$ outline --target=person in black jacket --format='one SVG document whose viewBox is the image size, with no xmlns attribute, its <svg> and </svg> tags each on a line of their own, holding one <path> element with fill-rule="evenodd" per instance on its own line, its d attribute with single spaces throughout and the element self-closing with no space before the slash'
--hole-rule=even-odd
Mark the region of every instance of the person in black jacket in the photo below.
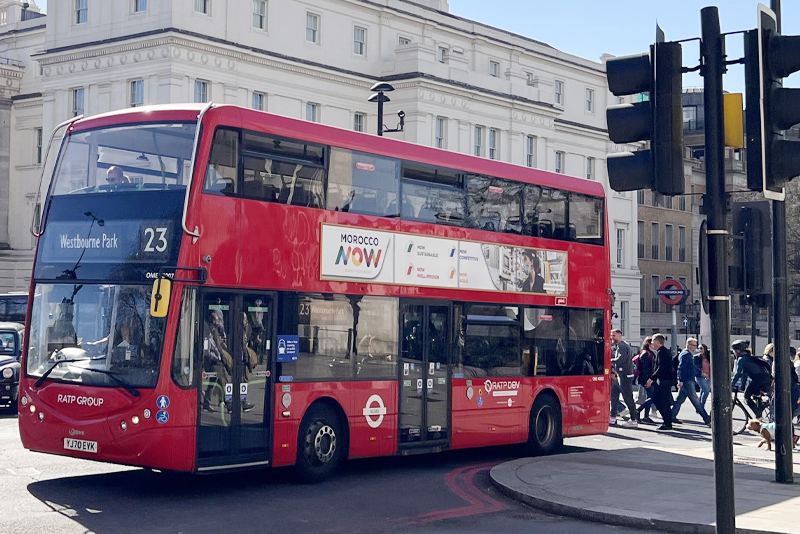
<svg viewBox="0 0 800 534">
<path fill-rule="evenodd" d="M 664 345 L 665 341 L 665 336 L 659 333 L 654 335 L 651 344 L 651 349 L 655 355 L 654 368 L 649 380 L 645 383 L 645 388 L 654 386 L 653 393 L 653 400 L 657 408 L 663 419 L 663 423 L 658 430 L 672 430 L 672 400 L 671 388 L 673 384 L 672 360 L 668 350 Z"/>
</svg>

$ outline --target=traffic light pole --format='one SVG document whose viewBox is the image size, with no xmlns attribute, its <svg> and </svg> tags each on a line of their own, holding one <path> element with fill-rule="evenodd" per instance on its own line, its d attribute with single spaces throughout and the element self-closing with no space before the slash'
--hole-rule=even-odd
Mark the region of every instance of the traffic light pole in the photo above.
<svg viewBox="0 0 800 534">
<path fill-rule="evenodd" d="M 786 210 L 785 201 L 773 200 L 773 296 L 775 319 L 775 352 L 774 356 L 775 380 L 775 418 L 776 424 L 775 449 L 776 461 L 775 480 L 779 483 L 793 483 L 792 433 L 791 383 L 791 356 L 789 352 L 789 334 L 786 229 Z M 771 0 L 771 9 L 775 11 L 778 33 L 781 29 L 780 0 Z"/>
<path fill-rule="evenodd" d="M 729 351 L 730 312 L 730 297 L 728 293 L 727 252 L 727 241 L 730 235 L 726 225 L 726 202 L 724 168 L 723 77 L 724 67 L 724 50 L 717 7 L 705 7 L 701 12 L 704 95 L 706 179 L 706 191 L 705 202 L 708 219 L 708 242 L 709 304 L 713 349 L 711 360 L 712 388 L 714 392 L 712 399 L 713 440 L 716 493 L 716 530 L 718 534 L 735 534 L 735 506 L 731 406 L 731 371 Z"/>
</svg>

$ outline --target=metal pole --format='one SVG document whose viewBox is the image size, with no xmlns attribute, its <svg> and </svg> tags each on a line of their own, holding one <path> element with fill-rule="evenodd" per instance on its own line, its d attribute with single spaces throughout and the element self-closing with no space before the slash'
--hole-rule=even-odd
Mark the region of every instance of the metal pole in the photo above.
<svg viewBox="0 0 800 534">
<path fill-rule="evenodd" d="M 673 305 L 671 312 L 671 335 L 672 339 L 671 348 L 671 352 L 673 356 L 679 353 L 681 345 L 678 341 L 677 336 L 677 314 L 675 309 Z"/>
<path fill-rule="evenodd" d="M 757 311 L 758 309 L 755 303 L 755 299 L 756 298 L 752 297 L 753 302 L 751 304 L 751 349 L 755 355 L 756 347 L 756 333 Z"/>
<path fill-rule="evenodd" d="M 775 348 L 774 359 L 775 377 L 776 445 L 775 449 L 776 461 L 775 480 L 779 483 L 793 483 L 792 437 L 793 429 L 791 418 L 791 378 L 792 366 L 789 351 L 789 328 L 786 229 L 786 209 L 785 202 L 773 200 L 773 296 L 775 319 Z M 780 0 L 771 0 L 771 8 L 776 13 L 778 33 L 781 29 Z"/>
<path fill-rule="evenodd" d="M 729 336 L 730 328 L 727 262 L 727 241 L 730 235 L 726 225 L 726 203 L 724 169 L 723 76 L 724 68 L 723 56 L 724 52 L 717 7 L 707 7 L 701 10 L 702 46 L 704 89 L 704 108 L 705 125 L 708 238 L 709 307 L 712 333 L 713 350 L 711 360 L 712 386 L 712 408 L 714 461 L 716 493 L 716 533 L 721 534 L 735 534 L 735 505 L 731 408 L 731 371 L 729 351 Z"/>
<path fill-rule="evenodd" d="M 383 136 L 383 115 L 384 95 L 382 91 L 379 91 L 377 100 L 378 104 L 378 136 Z"/>
</svg>

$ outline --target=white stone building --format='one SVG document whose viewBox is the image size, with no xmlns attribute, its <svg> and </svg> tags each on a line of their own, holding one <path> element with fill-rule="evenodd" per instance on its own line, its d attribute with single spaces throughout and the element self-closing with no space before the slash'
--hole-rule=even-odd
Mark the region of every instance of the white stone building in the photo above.
<svg viewBox="0 0 800 534">
<path fill-rule="evenodd" d="M 10 245 L 0 269 L 0 286 L 26 288 L 33 241 L 28 229 L 36 208 L 41 153 L 54 126 L 79 112 L 90 115 L 134 105 L 205 100 L 259 108 L 274 113 L 372 132 L 377 130 L 377 109 L 366 100 L 375 81 L 386 81 L 396 87 L 386 108 L 385 125 L 395 127 L 397 110 L 405 111 L 405 131 L 391 136 L 413 142 L 602 181 L 609 193 L 609 238 L 612 244 L 612 286 L 617 295 L 615 325 L 638 334 L 639 273 L 636 264 L 636 203 L 633 195 L 609 192 L 604 157 L 612 147 L 605 130 L 605 109 L 609 99 L 603 64 L 567 54 L 537 41 L 450 14 L 447 0 L 315 0 L 306 2 L 283 0 L 49 0 L 47 17 L 23 21 L 21 3 L 0 0 L 0 133 L 0 242 Z M 32 1 L 27 11 L 39 11 Z"/>
</svg>

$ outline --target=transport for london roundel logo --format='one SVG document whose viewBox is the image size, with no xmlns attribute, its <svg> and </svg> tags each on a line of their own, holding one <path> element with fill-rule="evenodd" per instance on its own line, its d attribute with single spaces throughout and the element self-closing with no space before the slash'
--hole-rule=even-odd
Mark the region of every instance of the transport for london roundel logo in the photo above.
<svg viewBox="0 0 800 534">
<path fill-rule="evenodd" d="M 364 415 L 368 424 L 372 428 L 378 428 L 382 423 L 387 411 L 382 398 L 376 394 L 372 394 L 367 401 L 366 406 L 363 411 L 363 415 Z M 377 403 L 377 407 L 373 405 Z M 376 417 L 378 419 L 372 419 Z"/>
</svg>

